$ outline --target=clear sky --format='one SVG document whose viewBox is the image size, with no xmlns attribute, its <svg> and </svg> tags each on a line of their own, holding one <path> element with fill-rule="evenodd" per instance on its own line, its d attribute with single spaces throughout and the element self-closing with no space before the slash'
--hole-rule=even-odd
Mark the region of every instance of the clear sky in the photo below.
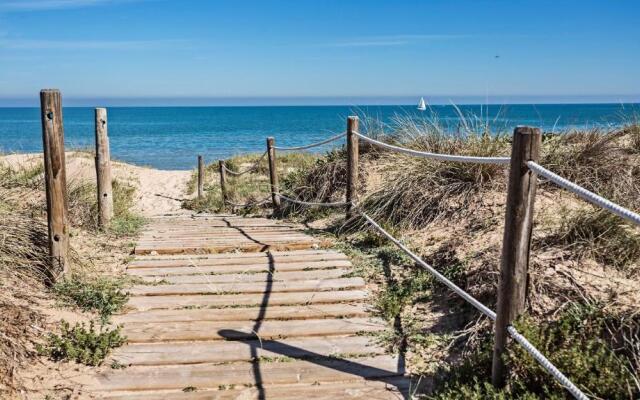
<svg viewBox="0 0 640 400">
<path fill-rule="evenodd" d="M 180 98 L 207 103 L 213 98 L 238 98 L 285 97 L 291 102 L 349 102 L 364 97 L 390 102 L 421 96 L 438 101 L 476 99 L 505 102 L 533 99 L 544 101 L 640 101 L 640 0 L 387 0 L 0 0 L 0 105 L 33 98 L 42 87 L 59 87 L 67 98 L 157 98 Z"/>
</svg>

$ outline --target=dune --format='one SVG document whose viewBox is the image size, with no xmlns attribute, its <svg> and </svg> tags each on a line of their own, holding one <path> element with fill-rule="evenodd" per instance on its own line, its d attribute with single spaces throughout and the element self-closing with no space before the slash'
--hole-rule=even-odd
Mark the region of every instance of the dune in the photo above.
<svg viewBox="0 0 640 400">
<path fill-rule="evenodd" d="M 187 213 L 181 208 L 181 204 L 184 199 L 191 197 L 187 195 L 187 184 L 191 175 L 191 171 L 185 170 L 160 170 L 148 167 L 138 166 L 117 161 L 112 161 L 112 174 L 113 178 L 133 186 L 137 189 L 135 203 L 133 210 L 146 217 L 152 217 L 161 215 Z M 66 152 L 67 181 L 90 181 L 95 182 L 96 178 L 95 166 L 92 153 L 84 152 Z M 43 161 L 42 153 L 23 153 L 0 156 L 0 162 L 13 168 L 27 167 Z"/>
</svg>

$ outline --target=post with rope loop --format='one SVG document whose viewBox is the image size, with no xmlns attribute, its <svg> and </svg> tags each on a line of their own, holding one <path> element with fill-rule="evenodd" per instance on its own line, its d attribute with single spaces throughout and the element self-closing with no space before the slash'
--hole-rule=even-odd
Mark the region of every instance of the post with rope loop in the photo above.
<svg viewBox="0 0 640 400">
<path fill-rule="evenodd" d="M 276 167 L 276 155 L 274 146 L 275 142 L 274 137 L 268 137 L 266 142 L 267 144 L 267 150 L 269 169 L 270 184 L 272 201 L 274 210 L 274 212 L 279 210 L 281 205 L 281 200 L 278 194 L 278 179 Z"/>
<path fill-rule="evenodd" d="M 357 203 L 358 166 L 359 160 L 359 145 L 358 136 L 354 133 L 358 132 L 359 122 L 359 118 L 356 116 L 350 116 L 347 120 L 347 175 L 346 198 L 347 205 L 346 218 L 349 219 L 353 216 L 352 209 L 352 204 Z"/>
<path fill-rule="evenodd" d="M 68 257 L 69 245 L 68 206 L 67 194 L 65 153 L 62 108 L 60 91 L 55 89 L 45 89 L 40 92 L 44 161 L 46 197 L 47 203 L 48 237 L 49 251 L 52 269 L 52 278 L 55 282 L 59 275 L 64 275 L 68 272 L 69 266 Z"/>
<path fill-rule="evenodd" d="M 541 133 L 538 128 L 526 127 L 517 127 L 514 132 L 510 168 L 501 261 L 501 269 L 498 290 L 497 315 L 495 325 L 495 336 L 492 366 L 492 381 L 495 387 L 504 387 L 505 379 L 505 368 L 503 356 L 506 346 L 508 334 L 507 328 L 525 310 L 528 285 L 528 271 L 533 215 L 537 181 L 537 175 L 530 170 L 526 164 L 529 161 L 538 162 L 541 143 Z"/>
<path fill-rule="evenodd" d="M 224 211 L 228 202 L 228 198 L 226 188 L 226 174 L 225 163 L 223 160 L 219 160 L 219 172 L 220 178 L 221 198 L 222 202 L 221 211 Z"/>
<path fill-rule="evenodd" d="M 198 174 L 197 189 L 197 193 L 198 199 L 202 199 L 203 198 L 204 186 L 204 176 L 205 172 L 204 167 L 204 163 L 202 155 L 198 155 L 197 159 L 198 161 Z"/>
</svg>

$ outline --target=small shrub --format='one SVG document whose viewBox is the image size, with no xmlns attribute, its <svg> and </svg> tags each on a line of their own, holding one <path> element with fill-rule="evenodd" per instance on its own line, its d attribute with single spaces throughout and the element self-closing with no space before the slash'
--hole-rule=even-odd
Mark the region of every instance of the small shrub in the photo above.
<svg viewBox="0 0 640 400">
<path fill-rule="evenodd" d="M 60 335 L 52 333 L 49 334 L 44 345 L 40 344 L 36 346 L 39 354 L 49 357 L 52 361 L 74 361 L 85 365 L 96 366 L 100 365 L 112 349 L 123 345 L 126 340 L 121 334 L 121 328 L 109 329 L 104 329 L 96 330 L 95 325 L 92 320 L 88 327 L 83 323 L 77 324 L 71 328 L 69 323 L 63 320 L 61 323 L 61 331 Z"/>
<path fill-rule="evenodd" d="M 406 306 L 425 297 L 433 286 L 433 278 L 428 272 L 415 268 L 406 273 L 406 278 L 390 279 L 376 297 L 376 308 L 385 319 L 393 322 L 396 317 L 400 316 Z"/>
<path fill-rule="evenodd" d="M 599 304 L 572 304 L 556 321 L 541 322 L 528 317 L 521 318 L 516 324 L 518 330 L 577 386 L 595 398 L 628 400 L 638 398 L 640 390 L 632 372 L 631 357 L 615 341 L 611 335 L 616 329 L 608 323 L 620 319 L 606 314 Z M 490 335 L 485 335 L 476 349 L 457 366 L 439 376 L 433 398 L 441 400 L 448 399 L 571 399 L 571 395 L 558 383 L 521 347 L 516 344 L 509 346 L 505 358 L 509 373 L 507 386 L 499 391 L 489 385 L 492 340 Z"/>
<path fill-rule="evenodd" d="M 123 281 L 107 277 L 89 278 L 85 276 L 73 275 L 58 282 L 54 285 L 53 290 L 57 298 L 64 304 L 77 307 L 85 311 L 95 312 L 99 314 L 103 322 L 107 321 L 111 315 L 121 310 L 128 300 L 128 295 L 123 290 Z"/>
</svg>

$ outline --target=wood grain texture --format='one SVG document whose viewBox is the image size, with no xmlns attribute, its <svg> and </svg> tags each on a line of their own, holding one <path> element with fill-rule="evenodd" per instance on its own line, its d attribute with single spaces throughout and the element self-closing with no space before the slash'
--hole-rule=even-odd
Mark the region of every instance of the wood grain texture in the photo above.
<svg viewBox="0 0 640 400">
<path fill-rule="evenodd" d="M 68 256 L 69 244 L 68 208 L 64 135 L 61 93 L 55 89 L 45 89 L 40 92 L 42 129 L 43 137 L 45 183 L 47 204 L 48 236 L 49 250 L 54 280 L 58 275 L 67 273 L 69 266 Z"/>
<path fill-rule="evenodd" d="M 281 205 L 281 200 L 278 195 L 279 191 L 279 185 L 277 171 L 276 158 L 275 139 L 272 137 L 268 137 L 266 142 L 267 144 L 267 151 L 269 171 L 270 187 L 271 189 L 272 203 L 275 210 L 279 209 Z"/>
<path fill-rule="evenodd" d="M 542 138 L 541 132 L 538 128 L 522 127 L 517 127 L 514 132 L 509 178 L 500 274 L 496 315 L 492 376 L 493 384 L 499 387 L 503 385 L 505 377 L 503 354 L 508 336 L 507 327 L 525 310 L 528 282 L 528 271 L 533 215 L 537 183 L 537 177 L 526 165 L 527 161 L 538 161 Z"/>
<path fill-rule="evenodd" d="M 99 225 L 103 228 L 108 226 L 113 216 L 113 201 L 112 180 L 110 154 L 110 148 L 108 134 L 107 109 L 103 108 L 95 108 L 95 142 L 96 150 L 95 163 L 97 182 L 98 215 Z"/>
<path fill-rule="evenodd" d="M 353 134 L 359 130 L 359 118 L 356 116 L 350 116 L 347 120 L 347 175 L 346 198 L 346 202 L 350 204 L 347 207 L 347 217 L 349 220 L 352 216 L 351 203 L 356 204 L 357 202 L 358 181 L 359 147 L 358 142 L 359 144 L 358 136 Z"/>
<path fill-rule="evenodd" d="M 91 396 L 115 399 L 246 399 L 332 399 L 336 398 L 371 399 L 404 398 L 410 382 L 404 375 L 404 362 L 388 354 L 371 337 L 389 328 L 383 320 L 373 317 L 365 303 L 368 293 L 364 279 L 351 276 L 351 261 L 340 252 L 309 247 L 299 250 L 273 250 L 274 245 L 296 246 L 302 243 L 311 247 L 316 241 L 295 226 L 262 219 L 208 216 L 182 217 L 155 219 L 142 234 L 137 247 L 154 254 L 136 256 L 127 269 L 127 273 L 144 281 L 129 288 L 130 297 L 124 314 L 114 316 L 113 323 L 122 325 L 128 343 L 111 355 L 108 362 L 116 362 L 128 368 L 110 369 L 98 375 L 77 379 Z M 265 248 L 243 248 L 244 252 L 224 252 L 228 248 L 237 248 L 256 241 L 269 246 Z M 183 254 L 188 247 L 195 254 Z"/>
</svg>

